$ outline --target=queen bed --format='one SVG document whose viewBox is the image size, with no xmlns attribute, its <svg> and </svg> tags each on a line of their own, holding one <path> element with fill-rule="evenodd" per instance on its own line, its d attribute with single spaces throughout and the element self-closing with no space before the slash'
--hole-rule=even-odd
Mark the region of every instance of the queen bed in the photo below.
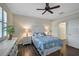
<svg viewBox="0 0 79 59">
<path fill-rule="evenodd" d="M 57 51 L 60 50 L 63 44 L 62 40 L 59 39 L 59 38 L 51 36 L 52 35 L 46 35 L 43 33 L 34 33 L 32 37 L 32 41 L 37 50 L 38 50 L 39 54 L 44 56 Z"/>
</svg>

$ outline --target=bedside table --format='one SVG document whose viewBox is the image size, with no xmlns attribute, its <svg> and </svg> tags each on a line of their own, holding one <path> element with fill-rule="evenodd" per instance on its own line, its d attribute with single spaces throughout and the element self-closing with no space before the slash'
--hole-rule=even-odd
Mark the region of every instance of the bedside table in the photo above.
<svg viewBox="0 0 79 59">
<path fill-rule="evenodd" d="M 22 43 L 23 45 L 27 44 L 31 44 L 32 42 L 31 41 L 32 37 L 24 37 Z"/>
</svg>

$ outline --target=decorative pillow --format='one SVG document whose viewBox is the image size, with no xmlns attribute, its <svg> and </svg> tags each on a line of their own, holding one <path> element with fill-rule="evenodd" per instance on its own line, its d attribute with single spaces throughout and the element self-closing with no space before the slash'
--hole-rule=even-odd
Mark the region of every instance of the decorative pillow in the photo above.
<svg viewBox="0 0 79 59">
<path fill-rule="evenodd" d="M 45 36 L 47 35 L 43 32 L 37 32 L 33 33 L 34 38 L 35 37 L 41 36 Z"/>
<path fill-rule="evenodd" d="M 34 36 L 38 36 L 38 33 L 34 32 L 33 35 Z"/>
<path fill-rule="evenodd" d="M 47 35 L 43 32 L 42 34 L 45 36 Z"/>
</svg>

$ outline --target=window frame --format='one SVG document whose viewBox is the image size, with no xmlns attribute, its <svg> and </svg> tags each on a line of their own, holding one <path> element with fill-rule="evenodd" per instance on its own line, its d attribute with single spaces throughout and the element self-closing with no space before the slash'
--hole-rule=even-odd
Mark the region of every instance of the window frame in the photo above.
<svg viewBox="0 0 79 59">
<path fill-rule="evenodd" d="M 1 30 L 2 32 L 1 31 L 2 36 L 1 34 L 0 40 L 1 39 L 3 38 L 2 34 L 3 35 L 2 33 L 3 32 L 2 29 L 3 31 L 2 27 Z M 1 11 L 2 15 L 3 14 L 3 13 L 2 9 L 3 10 L 1 6 L 0 5 Z M 3 20 L 3 19 L 0 21 L 2 24 Z M 3 18 L 3 15 L 2 16 L 1 14 L 2 18 Z"/>
<path fill-rule="evenodd" d="M 2 21 L 3 19 L 3 23 L 2 27 L 3 25 L 2 29 L 3 33 L 2 31 L 3 34 L 2 35 L 4 39 L 4 32 L 5 30 L 3 29 L 7 27 L 4 27 L 4 24 L 8 25 L 8 22 L 4 22 L 4 18 L 5 20 L 4 15 L 4 10 L 6 13 L 7 14 L 6 10 L 3 9 L 3 16 L 2 14 L 3 18 Z M 8 20 L 8 16 L 6 19 Z M 7 32 L 7 31 L 6 30 L 6 32 Z M 7 37 L 7 34 L 6 35 Z"/>
<path fill-rule="evenodd" d="M 3 29 L 7 27 L 4 27 L 4 24 L 8 25 L 8 16 L 7 11 L 3 9 L 0 5 L 0 9 L 1 7 L 2 9 L 2 21 L 0 21 L 2 24 L 2 35 L 1 36 L 3 37 L 0 37 L 0 41 L 6 40 L 4 39 L 7 35 L 7 31 L 6 33 L 6 36 L 4 36 L 4 32 L 5 30 Z M 6 13 L 7 17 L 6 15 L 7 18 L 6 19 L 7 21 L 5 23 L 4 20 L 5 19 L 4 16 L 5 18 L 4 13 L 5 11 Z"/>
</svg>

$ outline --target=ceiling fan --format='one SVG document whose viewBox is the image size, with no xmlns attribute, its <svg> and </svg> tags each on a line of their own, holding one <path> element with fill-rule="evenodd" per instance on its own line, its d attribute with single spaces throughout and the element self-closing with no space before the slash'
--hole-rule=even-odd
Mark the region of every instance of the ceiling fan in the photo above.
<svg viewBox="0 0 79 59">
<path fill-rule="evenodd" d="M 39 10 L 44 10 L 44 13 L 43 11 L 42 15 L 48 11 L 49 12 L 52 14 L 54 13 L 50 10 L 58 8 L 61 6 L 59 5 L 52 7 L 49 6 L 49 3 L 46 3 L 46 5 L 44 9 L 36 9 Z"/>
</svg>

